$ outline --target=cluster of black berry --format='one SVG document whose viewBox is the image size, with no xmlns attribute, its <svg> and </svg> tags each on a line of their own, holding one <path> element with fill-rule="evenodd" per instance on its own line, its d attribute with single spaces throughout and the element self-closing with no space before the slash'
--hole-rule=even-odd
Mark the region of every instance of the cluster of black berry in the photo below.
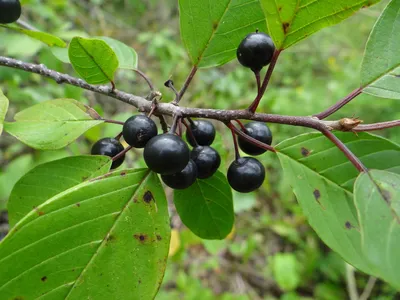
<svg viewBox="0 0 400 300">
<path fill-rule="evenodd" d="M 137 148 L 144 148 L 144 159 L 148 167 L 153 171 L 160 174 L 163 181 L 166 185 L 174 189 L 185 189 L 192 185 L 197 179 L 205 179 L 211 177 L 219 168 L 221 161 L 219 153 L 210 146 L 215 138 L 216 132 L 212 123 L 204 120 L 192 121 L 186 133 L 186 139 L 193 148 L 191 151 L 181 137 L 172 133 L 157 134 L 157 126 L 151 118 L 143 115 L 137 115 L 128 119 L 124 124 L 122 134 L 126 142 L 131 146 Z M 230 166 L 228 172 L 228 180 L 232 188 L 240 192 L 249 192 L 258 188 L 262 183 L 265 177 L 265 169 L 259 161 L 251 157 L 245 157 L 235 160 Z M 123 145 L 115 138 L 104 138 L 94 144 L 91 151 L 92 155 L 104 155 L 115 158 L 111 168 L 117 168 L 123 163 L 125 156 Z M 242 129 L 247 135 L 263 143 L 271 144 L 272 136 L 268 126 L 259 122 L 250 122 Z M 246 153 L 252 155 L 258 155 L 267 151 L 252 144 L 243 138 L 239 138 L 239 146 Z"/>
<path fill-rule="evenodd" d="M 18 20 L 21 14 L 21 5 L 19 1 L 20 0 L 0 0 L 0 24 L 7 24 L 15 22 Z"/>
<path fill-rule="evenodd" d="M 144 159 L 149 169 L 159 174 L 166 185 L 174 189 L 185 189 L 192 185 L 197 179 L 205 179 L 211 177 L 219 168 L 221 161 L 220 155 L 211 145 L 214 141 L 216 132 L 212 123 L 204 120 L 193 121 L 189 119 L 190 123 L 187 127 L 186 138 L 189 144 L 193 147 L 191 151 L 186 143 L 173 130 L 169 133 L 157 135 L 157 126 L 151 118 L 143 115 L 138 115 L 130 118 L 124 123 L 122 134 L 125 140 L 131 147 L 144 148 Z M 236 148 L 236 159 L 229 165 L 227 176 L 229 184 L 234 190 L 244 193 L 253 191 L 261 186 L 265 178 L 265 168 L 258 160 L 252 157 L 241 157 Z M 239 46 L 237 52 L 239 62 L 256 73 L 271 62 L 275 47 L 270 37 L 266 34 L 257 32 L 247 35 Z M 116 138 L 106 138 L 100 140 L 93 145 L 91 153 L 97 155 L 105 155 L 113 157 L 112 168 L 118 168 L 125 159 L 125 152 L 121 143 Z M 249 137 L 263 144 L 272 145 L 272 133 L 266 124 L 259 122 L 249 122 L 240 129 Z M 259 155 L 267 151 L 239 135 L 238 145 L 244 153 L 254 156 Z"/>
</svg>

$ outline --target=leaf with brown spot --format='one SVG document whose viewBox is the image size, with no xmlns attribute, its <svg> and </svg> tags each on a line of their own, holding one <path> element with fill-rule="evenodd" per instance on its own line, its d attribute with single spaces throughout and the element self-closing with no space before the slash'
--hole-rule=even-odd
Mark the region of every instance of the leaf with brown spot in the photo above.
<svg viewBox="0 0 400 300">
<path fill-rule="evenodd" d="M 310 35 L 326 27 L 331 26 L 340 22 L 351 16 L 363 7 L 373 5 L 381 0 L 334 0 L 300 1 L 274 0 L 276 1 L 266 0 L 259 0 L 263 9 L 270 34 L 275 42 L 277 49 L 285 49 L 295 44 Z"/>
<path fill-rule="evenodd" d="M 399 274 L 400 263 L 400 175 L 385 171 L 371 170 L 368 175 L 364 173 L 359 176 L 355 184 L 354 191 L 354 199 L 360 220 L 360 229 L 363 237 L 362 242 L 362 249 L 369 262 L 378 276 L 385 280 L 398 289 L 400 289 L 400 272 Z M 387 194 L 391 194 L 391 201 L 387 201 Z"/>
<path fill-rule="evenodd" d="M 302 209 L 310 224 L 322 240 L 332 249 L 337 252 L 348 262 L 364 272 L 377 275 L 362 251 L 362 241 L 356 208 L 354 204 L 352 191 L 355 179 L 357 178 L 358 172 L 339 149 L 321 134 L 317 133 L 311 133 L 298 136 L 285 141 L 276 146 L 278 156 L 284 170 L 284 178 L 292 188 Z M 400 172 L 400 147 L 383 138 L 362 132 L 357 136 L 351 133 L 334 133 L 354 153 L 359 157 L 368 168 L 381 168 Z M 312 155 L 304 156 L 301 149 L 306 148 Z M 349 230 L 346 226 L 347 221 L 352 227 L 358 230 Z"/>
</svg>

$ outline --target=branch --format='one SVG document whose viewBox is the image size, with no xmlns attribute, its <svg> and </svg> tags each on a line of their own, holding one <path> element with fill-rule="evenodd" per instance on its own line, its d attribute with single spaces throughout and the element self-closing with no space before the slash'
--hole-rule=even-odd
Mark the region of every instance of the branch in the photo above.
<svg viewBox="0 0 400 300">
<path fill-rule="evenodd" d="M 398 126 L 400 120 L 366 125 L 358 125 L 361 121 L 355 126 L 349 128 L 343 125 L 343 120 L 333 121 L 325 121 L 312 117 L 292 116 L 271 114 L 259 113 L 253 113 L 248 110 L 228 110 L 208 109 L 181 107 L 168 103 L 158 103 L 157 108 L 154 114 L 157 116 L 172 116 L 179 115 L 182 117 L 192 117 L 213 119 L 221 121 L 225 123 L 234 120 L 250 120 L 263 122 L 283 124 L 311 128 L 322 132 L 334 130 L 343 131 L 369 131 Z M 0 56 L 0 66 L 4 66 L 38 74 L 53 80 L 60 84 L 67 84 L 79 87 L 90 91 L 108 96 L 133 106 L 142 112 L 150 112 L 153 104 L 151 100 L 155 97 L 161 97 L 160 93 L 155 91 L 151 93 L 151 97 L 148 99 L 142 97 L 116 90 L 112 91 L 112 88 L 108 86 L 99 86 L 89 84 L 83 80 L 49 69 L 44 65 L 33 64 L 24 62 L 10 58 Z M 358 119 L 349 119 L 353 121 Z"/>
<path fill-rule="evenodd" d="M 362 93 L 362 88 L 357 88 L 344 98 L 340 100 L 335 104 L 324 111 L 313 116 L 321 120 L 331 115 L 347 104 L 351 101 L 356 97 Z"/>
</svg>

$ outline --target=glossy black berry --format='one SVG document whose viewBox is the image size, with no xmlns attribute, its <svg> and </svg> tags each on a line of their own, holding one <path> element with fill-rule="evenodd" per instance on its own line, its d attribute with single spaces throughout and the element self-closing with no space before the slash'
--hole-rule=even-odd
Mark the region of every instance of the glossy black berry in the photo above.
<svg viewBox="0 0 400 300">
<path fill-rule="evenodd" d="M 5 24 L 12 23 L 18 20 L 21 14 L 21 5 L 19 1 L 20 0 L 0 0 L 0 23 Z"/>
<path fill-rule="evenodd" d="M 136 148 L 144 148 L 149 140 L 157 135 L 157 127 L 154 121 L 150 118 L 146 116 L 142 115 L 131 116 L 124 124 L 123 129 L 123 136 L 126 142 L 130 145 Z"/>
<path fill-rule="evenodd" d="M 144 159 L 148 167 L 153 171 L 162 175 L 169 175 L 177 173 L 183 170 L 188 164 L 190 157 L 190 151 L 186 143 L 179 137 L 173 134 L 164 134 L 153 137 L 146 145 L 143 153 Z"/>
<path fill-rule="evenodd" d="M 207 146 L 211 145 L 215 138 L 216 132 L 214 126 L 211 122 L 204 120 L 197 120 L 193 122 L 195 123 L 190 125 L 191 130 L 199 146 Z M 186 137 L 189 144 L 193 147 L 197 146 L 196 145 L 192 137 L 187 130 L 186 135 Z"/>
<path fill-rule="evenodd" d="M 219 167 L 221 163 L 221 159 L 219 154 L 216 150 L 211 147 L 207 146 L 198 146 L 193 149 L 191 153 L 191 159 L 196 163 L 198 171 L 198 178 L 205 179 L 210 177 L 216 172 Z"/>
<path fill-rule="evenodd" d="M 260 32 L 251 33 L 244 38 L 240 44 L 237 49 L 237 57 L 239 61 L 242 65 L 251 69 L 255 72 L 259 72 L 262 68 L 270 63 L 273 56 L 275 50 L 275 46 L 270 36 L 264 33 Z"/>
<path fill-rule="evenodd" d="M 272 134 L 269 128 L 265 123 L 259 122 L 250 122 L 245 125 L 246 131 L 245 133 L 251 137 L 263 143 L 270 145 L 272 144 Z M 267 151 L 247 141 L 243 138 L 239 136 L 238 140 L 240 149 L 244 152 L 250 155 L 259 155 Z"/>
<path fill-rule="evenodd" d="M 243 193 L 247 193 L 255 190 L 259 188 L 262 184 L 265 178 L 265 169 L 263 165 L 256 159 L 251 157 L 244 157 L 237 160 L 233 161 L 228 170 L 227 177 L 229 183 L 232 188 L 237 191 Z"/>
<path fill-rule="evenodd" d="M 103 155 L 107 156 L 112 157 L 116 156 L 119 153 L 124 150 L 124 148 L 122 144 L 117 140 L 113 138 L 103 138 L 95 143 L 92 147 L 91 152 L 92 155 Z M 111 169 L 114 169 L 119 167 L 123 162 L 125 158 L 125 155 L 124 155 L 112 163 Z"/>
<path fill-rule="evenodd" d="M 189 162 L 185 168 L 181 171 L 177 173 L 170 175 L 162 175 L 161 177 L 164 183 L 168 186 L 174 189 L 185 189 L 189 187 L 196 181 L 198 173 L 196 164 L 195 164 L 193 160 L 189 160 Z"/>
</svg>

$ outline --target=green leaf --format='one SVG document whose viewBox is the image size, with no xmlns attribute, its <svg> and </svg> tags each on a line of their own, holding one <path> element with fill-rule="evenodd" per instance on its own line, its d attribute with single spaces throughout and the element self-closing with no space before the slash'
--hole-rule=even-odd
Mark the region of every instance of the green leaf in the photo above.
<svg viewBox="0 0 400 300">
<path fill-rule="evenodd" d="M 236 57 L 236 50 L 242 39 L 249 33 L 254 32 L 258 29 L 264 32 L 266 31 L 266 24 L 264 16 L 260 6 L 259 1 L 249 0 L 233 0 L 201 1 L 179 0 L 181 37 L 191 60 L 194 65 L 201 68 L 216 66 L 224 64 Z"/>
<path fill-rule="evenodd" d="M 354 166 L 350 163 L 341 151 L 320 133 L 302 135 L 285 141 L 277 146 L 278 155 L 284 170 L 284 178 L 289 181 L 300 205 L 310 224 L 324 242 L 331 248 L 339 254 L 348 262 L 357 268 L 370 274 L 374 273 L 366 257 L 362 255 L 360 227 L 355 206 L 353 200 L 353 185 L 358 173 Z M 351 151 L 357 155 L 368 168 L 382 169 L 400 173 L 400 147 L 383 138 L 365 133 L 361 133 L 357 136 L 352 133 L 336 133 L 337 137 L 343 141 Z"/>
<path fill-rule="evenodd" d="M 138 65 L 138 57 L 136 52 L 134 49 L 119 41 L 108 37 L 95 37 L 102 40 L 106 42 L 113 50 L 118 58 L 119 64 L 118 69 L 136 69 Z M 51 50 L 54 56 L 61 61 L 65 63 L 71 63 L 68 56 L 68 49 L 64 48 L 54 47 Z"/>
<path fill-rule="evenodd" d="M 111 38 L 109 37 L 96 37 L 104 41 L 112 48 L 116 55 L 118 59 L 119 63 L 119 68 L 122 69 L 136 69 L 138 66 L 138 56 L 135 50 L 134 49 L 119 41 Z"/>
<path fill-rule="evenodd" d="M 338 0 L 334 1 L 328 0 L 277 0 L 273 1 L 267 0 L 260 0 L 262 8 L 263 8 L 268 26 L 269 32 L 275 44 L 277 49 L 285 49 L 291 46 L 314 33 L 326 27 L 334 25 L 346 19 L 362 8 L 370 6 L 381 0 Z"/>
<path fill-rule="evenodd" d="M 272 270 L 274 278 L 280 288 L 285 291 L 291 291 L 297 288 L 300 283 L 300 265 L 296 258 L 294 254 L 290 253 L 279 253 L 273 256 L 272 263 Z"/>
<path fill-rule="evenodd" d="M 38 149 L 46 149 L 51 150 L 63 148 L 72 142 L 87 130 L 103 122 L 94 110 L 75 100 L 71 99 L 56 99 L 41 103 L 26 109 L 16 114 L 14 118 L 17 122 L 5 122 L 4 126 L 6 131 L 31 147 Z"/>
<path fill-rule="evenodd" d="M 380 277 L 392 284 L 395 288 L 400 289 L 400 255 L 399 251 L 400 243 L 400 175 L 388 172 L 372 170 L 369 174 L 364 174 L 360 175 L 355 184 L 354 192 L 355 200 L 360 222 L 360 228 L 362 236 L 362 249 L 364 254 L 369 260 Z"/>
<path fill-rule="evenodd" d="M 3 93 L 1 89 L 0 90 L 0 136 L 2 133 L 3 129 L 3 125 L 4 121 L 8 108 L 9 104 L 9 100 L 8 99 Z"/>
<path fill-rule="evenodd" d="M 400 2 L 393 0 L 384 11 L 376 23 L 372 31 L 367 43 L 361 71 L 362 86 L 364 87 L 363 92 L 380 97 L 385 98 L 400 99 L 400 58 L 399 54 L 400 44 L 400 37 L 398 33 L 400 30 Z"/>
<path fill-rule="evenodd" d="M 221 172 L 217 171 L 212 177 L 204 180 L 197 180 L 192 186 L 187 189 L 174 191 L 174 202 L 178 213 L 183 223 L 194 233 L 198 236 L 205 239 L 223 239 L 231 232 L 234 221 L 234 216 L 232 192 L 226 178 Z"/>
<path fill-rule="evenodd" d="M 110 46 L 105 41 L 98 39 L 88 39 L 80 37 L 74 37 L 70 43 L 68 52 L 71 63 L 77 73 L 90 84 L 101 84 L 113 81 L 115 72 L 118 68 L 119 62 L 116 54 Z"/>
<path fill-rule="evenodd" d="M 0 27 L 2 27 L 16 31 L 24 34 L 34 39 L 42 42 L 46 44 L 51 47 L 55 46 L 60 47 L 66 47 L 66 43 L 61 39 L 55 36 L 48 33 L 37 31 L 29 30 L 18 27 L 14 25 L 10 25 L 0 24 Z"/>
<path fill-rule="evenodd" d="M 15 185 L 10 196 L 8 204 L 8 214 L 10 227 L 12 227 L 21 219 L 34 208 L 39 206 L 50 198 L 62 192 L 87 180 L 105 174 L 110 170 L 111 162 L 110 158 L 105 156 L 74 156 L 57 160 L 42 164 L 36 167 L 23 176 Z"/>
<path fill-rule="evenodd" d="M 0 244 L 0 269 L 8 272 L 0 272 L 0 293 L 4 299 L 49 299 L 53 300 L 64 299 L 76 300 L 85 299 L 153 299 L 163 278 L 169 248 L 170 230 L 167 203 L 163 189 L 157 175 L 145 169 L 115 172 L 78 185 L 50 199 L 25 216 L 10 232 Z"/>
</svg>

